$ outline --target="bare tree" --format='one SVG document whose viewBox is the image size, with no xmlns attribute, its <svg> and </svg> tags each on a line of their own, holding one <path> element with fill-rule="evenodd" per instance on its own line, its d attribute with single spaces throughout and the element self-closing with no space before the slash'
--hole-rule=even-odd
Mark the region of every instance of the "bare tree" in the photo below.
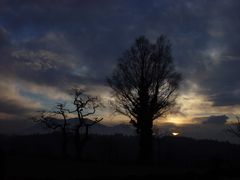
<svg viewBox="0 0 240 180">
<path fill-rule="evenodd" d="M 79 89 L 73 89 L 73 109 L 66 108 L 66 104 L 60 103 L 56 106 L 55 111 L 40 111 L 40 115 L 34 118 L 34 122 L 37 122 L 43 124 L 50 129 L 57 130 L 57 129 L 61 130 L 63 136 L 62 141 L 62 147 L 63 155 L 66 156 L 67 135 L 67 131 L 72 131 L 74 132 L 76 152 L 78 157 L 80 157 L 80 152 L 82 148 L 88 139 L 89 133 L 89 128 L 99 122 L 104 118 L 94 117 L 97 108 L 103 106 L 100 101 L 99 98 L 84 94 L 83 90 Z M 76 113 L 78 123 L 70 122 L 70 119 L 67 117 L 74 117 Z M 79 133 L 82 129 L 85 131 L 83 134 Z"/>
<path fill-rule="evenodd" d="M 57 103 L 56 110 L 54 111 L 40 111 L 40 115 L 38 117 L 34 117 L 33 120 L 35 122 L 45 125 L 47 128 L 55 130 L 60 129 L 62 133 L 62 151 L 63 157 L 66 157 L 67 155 L 67 126 L 69 125 L 67 122 L 67 117 L 66 112 L 69 110 L 65 109 L 65 105 L 61 103 L 59 103 L 58 105 Z M 60 119 L 59 117 L 60 115 Z"/>
<path fill-rule="evenodd" d="M 240 119 L 237 115 L 236 117 L 237 122 L 236 120 L 236 122 L 231 124 L 231 125 L 228 126 L 227 132 L 239 138 L 240 138 Z"/>
<path fill-rule="evenodd" d="M 142 36 L 136 39 L 135 44 L 128 50 L 124 52 L 121 58 L 119 58 L 117 66 L 112 75 L 108 80 L 110 86 L 113 90 L 115 98 L 115 103 L 116 111 L 130 118 L 131 119 L 130 123 L 135 126 L 140 136 L 140 161 L 147 161 L 151 160 L 152 144 L 152 129 L 154 120 L 161 117 L 167 113 L 174 104 L 177 93 L 176 90 L 178 89 L 181 78 L 180 74 L 175 71 L 173 60 L 171 53 L 171 47 L 170 43 L 165 36 L 161 35 L 154 44 L 150 43 L 149 40 Z"/>
<path fill-rule="evenodd" d="M 82 148 L 88 138 L 89 131 L 89 127 L 90 127 L 103 120 L 103 118 L 100 118 L 96 117 L 92 118 L 90 117 L 96 113 L 96 109 L 102 106 L 102 105 L 98 97 L 94 97 L 87 95 L 83 93 L 83 90 L 79 89 L 73 89 L 74 93 L 73 105 L 75 106 L 75 109 L 69 113 L 76 113 L 78 118 L 78 122 L 74 127 L 73 129 L 75 133 L 75 142 L 76 150 L 78 154 L 78 158 L 80 156 L 81 146 Z M 85 128 L 85 134 L 81 140 L 80 139 L 80 130 L 81 128 Z"/>
</svg>

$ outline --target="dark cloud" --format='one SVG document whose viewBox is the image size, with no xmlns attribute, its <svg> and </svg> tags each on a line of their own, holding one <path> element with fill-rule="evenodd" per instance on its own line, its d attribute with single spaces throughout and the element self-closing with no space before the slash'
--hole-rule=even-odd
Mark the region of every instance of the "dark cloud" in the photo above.
<svg viewBox="0 0 240 180">
<path fill-rule="evenodd" d="M 207 118 L 208 119 L 204 121 L 203 124 L 209 124 L 220 125 L 224 125 L 227 121 L 228 117 L 225 115 L 221 115 L 223 116 L 211 116 Z"/>
<path fill-rule="evenodd" d="M 52 33 L 46 37 L 40 37 L 30 42 L 29 41 L 19 44 L 11 43 L 11 39 L 8 38 L 6 32 L 0 32 L 0 38 L 4 40 L 1 45 L 0 50 L 2 56 L 2 60 L 0 62 L 1 67 L 0 68 L 1 72 L 0 73 L 2 79 L 7 78 L 20 79 L 41 85 L 46 85 L 56 87 L 60 89 L 66 89 L 70 88 L 76 84 L 86 84 L 99 83 L 88 72 L 84 72 L 84 69 L 81 62 L 77 63 L 75 59 L 74 54 L 72 56 L 67 50 L 69 47 L 63 49 L 62 44 L 66 43 L 64 39 Z"/>
<path fill-rule="evenodd" d="M 9 46 L 8 37 L 6 30 L 2 27 L 0 27 L 0 48 L 2 51 L 8 47 Z"/>
<path fill-rule="evenodd" d="M 16 100 L 11 100 L 3 99 L 5 100 L 0 100 L 0 112 L 3 113 L 19 116 L 18 118 L 20 118 L 20 117 L 25 115 L 35 109 L 31 107 L 31 104 L 28 104 L 26 107 L 24 100 L 23 102 Z M 0 116 L 0 120 L 3 119 L 5 118 Z"/>
<path fill-rule="evenodd" d="M 177 67 L 182 73 L 185 80 L 182 86 L 184 91 L 188 91 L 193 82 L 199 86 L 198 91 L 206 96 L 218 106 L 236 105 L 240 104 L 240 85 L 238 80 L 240 65 L 239 43 L 240 39 L 238 35 L 240 28 L 240 2 L 236 0 L 201 0 L 186 0 L 182 1 L 172 0 L 152 0 L 148 1 L 108 0 L 102 2 L 95 0 L 86 1 L 72 0 L 25 0 L 6 0 L 0 2 L 0 48 L 0 80 L 7 78 L 17 79 L 41 85 L 52 86 L 61 89 L 77 84 L 104 85 L 105 77 L 110 74 L 118 58 L 124 50 L 128 48 L 137 36 L 144 35 L 153 40 L 162 33 L 168 34 L 173 46 L 173 53 Z"/>
<path fill-rule="evenodd" d="M 216 64 L 213 69 L 212 67 L 210 73 L 209 70 L 204 78 L 199 78 L 199 83 L 201 87 L 205 88 L 205 92 L 208 96 L 214 103 L 214 105 L 222 106 L 233 105 L 238 105 L 240 102 L 240 89 L 239 76 L 240 60 L 240 56 L 233 60 L 228 59 L 217 66 Z"/>
</svg>

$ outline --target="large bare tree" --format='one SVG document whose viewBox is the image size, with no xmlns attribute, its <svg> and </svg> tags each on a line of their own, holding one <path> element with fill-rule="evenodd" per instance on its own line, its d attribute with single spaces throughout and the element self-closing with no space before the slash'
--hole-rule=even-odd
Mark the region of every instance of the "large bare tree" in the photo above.
<svg viewBox="0 0 240 180">
<path fill-rule="evenodd" d="M 113 90 L 115 98 L 115 103 L 116 111 L 130 118 L 132 124 L 136 127 L 140 137 L 140 161 L 148 161 L 151 159 L 152 147 L 152 133 L 153 121 L 161 117 L 167 113 L 174 104 L 176 96 L 176 90 L 178 89 L 181 78 L 180 74 L 175 69 L 171 52 L 171 45 L 168 39 L 163 34 L 157 39 L 156 43 L 150 43 L 149 40 L 142 36 L 136 39 L 135 44 L 129 49 L 125 51 L 118 61 L 118 63 L 112 75 L 108 80 L 110 86 Z"/>
</svg>

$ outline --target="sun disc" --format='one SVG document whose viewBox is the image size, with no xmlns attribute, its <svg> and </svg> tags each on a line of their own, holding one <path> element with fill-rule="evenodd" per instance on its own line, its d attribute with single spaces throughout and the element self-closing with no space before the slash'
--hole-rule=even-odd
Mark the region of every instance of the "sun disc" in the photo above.
<svg viewBox="0 0 240 180">
<path fill-rule="evenodd" d="M 180 134 L 176 132 L 173 132 L 172 135 L 174 136 L 178 136 Z"/>
</svg>

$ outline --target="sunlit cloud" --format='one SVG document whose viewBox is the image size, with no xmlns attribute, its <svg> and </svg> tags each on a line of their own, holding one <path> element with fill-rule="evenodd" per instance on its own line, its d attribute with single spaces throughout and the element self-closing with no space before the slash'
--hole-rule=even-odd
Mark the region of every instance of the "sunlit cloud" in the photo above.
<svg viewBox="0 0 240 180">
<path fill-rule="evenodd" d="M 50 100 L 55 101 L 67 101 L 71 99 L 71 97 L 70 93 L 62 91 L 59 89 L 55 87 L 44 85 L 40 85 L 32 83 L 22 81 L 21 84 L 22 88 L 25 87 L 23 90 L 33 94 L 38 95 L 44 96 Z M 70 87 L 69 89 L 71 89 Z"/>
<path fill-rule="evenodd" d="M 7 118 L 7 119 L 16 117 L 18 118 L 22 118 L 21 116 L 25 115 L 41 108 L 42 106 L 40 102 L 32 100 L 31 98 L 23 96 L 21 93 L 20 87 L 16 84 L 18 83 L 12 79 L 10 80 L 5 79 L 0 82 L 0 88 L 1 110 L 1 117 L 3 118 Z M 19 115 L 19 117 L 16 116 Z"/>
<path fill-rule="evenodd" d="M 166 123 L 172 123 L 179 126 L 189 124 L 200 124 L 204 121 L 202 121 L 203 116 L 205 118 L 209 116 L 216 116 L 225 115 L 229 116 L 229 120 L 230 122 L 233 117 L 234 113 L 235 115 L 239 114 L 240 110 L 240 105 L 230 106 L 215 106 L 213 100 L 212 102 L 208 95 L 202 94 L 201 93 L 201 89 L 196 84 L 192 83 L 190 88 L 186 91 L 180 93 L 178 98 L 177 99 L 176 104 L 178 108 L 178 111 L 168 115 L 166 118 L 159 119 L 157 124 Z"/>
</svg>

